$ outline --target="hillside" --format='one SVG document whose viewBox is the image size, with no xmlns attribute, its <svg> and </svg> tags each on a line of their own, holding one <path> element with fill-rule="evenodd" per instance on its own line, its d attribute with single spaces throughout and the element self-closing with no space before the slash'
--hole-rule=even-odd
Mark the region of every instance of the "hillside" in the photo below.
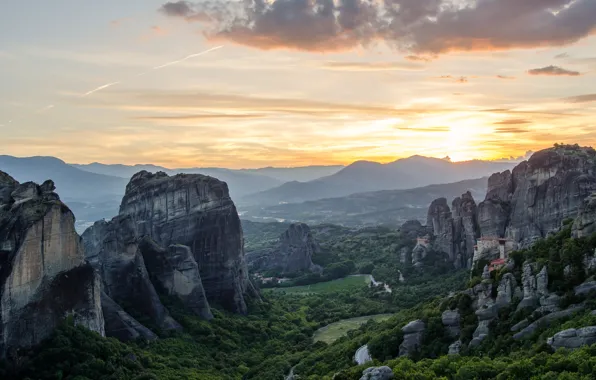
<svg viewBox="0 0 596 380">
<path fill-rule="evenodd" d="M 426 186 L 421 188 L 360 193 L 355 194 L 344 197 L 323 199 L 309 202 L 284 204 L 265 207 L 242 207 L 242 218 L 247 220 L 260 221 L 267 221 L 273 219 L 282 219 L 290 221 L 300 221 L 309 224 L 329 223 L 350 226 L 372 226 L 381 224 L 397 227 L 409 220 L 414 219 L 426 221 L 428 207 L 433 200 L 440 197 L 454 198 L 468 191 L 477 199 L 483 199 L 486 192 L 488 177 L 452 183 Z"/>
<path fill-rule="evenodd" d="M 484 177 L 495 172 L 513 168 L 514 164 L 510 163 L 481 161 L 453 162 L 440 159 L 418 156 L 414 156 L 385 164 L 366 161 L 358 161 L 348 166 L 335 174 L 307 182 L 290 182 L 269 190 L 247 196 L 240 200 L 240 204 L 272 205 L 282 203 L 296 203 L 327 198 L 347 196 L 351 194 L 384 190 L 393 190 L 417 188 L 434 184 L 451 183 L 469 179 Z"/>
<path fill-rule="evenodd" d="M 20 158 L 6 155 L 0 157 L 0 170 L 10 173 L 19 182 L 31 181 L 41 183 L 49 178 L 53 180 L 62 199 L 72 210 L 76 217 L 77 229 L 81 232 L 88 225 L 99 219 L 108 218 L 117 213 L 119 203 L 124 193 L 127 179 L 115 176 L 93 173 L 76 168 L 55 157 L 30 157 Z"/>
<path fill-rule="evenodd" d="M 71 165 L 84 171 L 120 177 L 128 179 L 141 170 L 145 170 L 149 172 L 154 172 L 163 171 L 169 175 L 173 175 L 181 173 L 190 174 L 201 174 L 217 178 L 227 183 L 231 194 L 234 199 L 242 197 L 248 194 L 265 190 L 281 185 L 283 181 L 258 173 L 245 172 L 220 168 L 181 168 L 171 169 L 154 165 L 127 165 L 117 164 L 109 165 L 98 163 L 93 163 L 85 165 L 73 164 Z"/>
</svg>

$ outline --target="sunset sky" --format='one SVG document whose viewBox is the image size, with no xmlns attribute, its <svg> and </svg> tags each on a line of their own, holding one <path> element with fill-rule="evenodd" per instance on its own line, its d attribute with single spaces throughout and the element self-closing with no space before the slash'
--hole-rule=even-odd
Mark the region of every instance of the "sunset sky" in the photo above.
<svg viewBox="0 0 596 380">
<path fill-rule="evenodd" d="M 52 155 L 69 162 L 152 163 L 170 167 L 213 166 L 232 168 L 347 163 L 362 159 L 385 162 L 415 154 L 459 160 L 513 157 L 560 142 L 596 145 L 596 0 L 404 0 L 368 1 L 354 0 L 283 0 L 179 2 L 167 3 L 163 0 L 36 0 L 6 2 L 0 6 L 0 153 L 19 156 Z M 160 66 L 218 46 L 223 47 L 169 66 Z M 94 93 L 88 92 L 109 84 L 113 84 Z"/>
</svg>

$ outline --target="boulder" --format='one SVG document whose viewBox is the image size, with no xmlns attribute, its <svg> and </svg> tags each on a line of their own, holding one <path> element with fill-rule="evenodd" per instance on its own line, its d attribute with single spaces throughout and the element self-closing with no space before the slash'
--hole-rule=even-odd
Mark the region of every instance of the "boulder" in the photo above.
<svg viewBox="0 0 596 380">
<path fill-rule="evenodd" d="M 74 228 L 75 218 L 71 211 L 47 185 L 43 188 L 32 182 L 21 185 L 6 173 L 0 172 L 0 268 L 0 357 L 10 356 L 19 349 L 32 347 L 50 335 L 56 326 L 68 316 L 72 316 L 75 324 L 81 325 L 104 336 L 104 321 L 101 306 L 101 285 L 98 277 L 91 266 L 85 263 L 85 258 L 79 237 Z"/>
<path fill-rule="evenodd" d="M 575 287 L 574 290 L 575 295 L 584 295 L 596 290 L 596 281 L 588 281 L 590 282 L 585 282 Z"/>
<path fill-rule="evenodd" d="M 459 337 L 460 333 L 460 313 L 456 310 L 446 310 L 442 315 L 442 322 L 451 337 Z"/>
<path fill-rule="evenodd" d="M 421 320 L 417 320 L 409 323 L 401 329 L 404 334 L 404 338 L 399 348 L 399 356 L 407 356 L 412 354 L 417 351 L 420 347 L 422 340 L 423 334 L 426 328 L 425 323 Z"/>
<path fill-rule="evenodd" d="M 575 313 L 584 309 L 584 305 L 572 305 L 568 309 L 548 314 L 542 317 L 525 327 L 520 331 L 512 337 L 517 340 L 525 339 L 533 335 L 533 334 L 537 329 L 550 326 L 550 324 L 554 321 L 569 317 Z"/>
<path fill-rule="evenodd" d="M 459 340 L 453 343 L 449 346 L 448 355 L 456 355 L 460 353 L 463 346 L 461 340 Z"/>
<path fill-rule="evenodd" d="M 563 330 L 547 340 L 547 343 L 555 349 L 561 348 L 576 349 L 585 346 L 591 345 L 596 343 L 596 326 L 590 326 L 578 329 L 571 329 Z"/>
<path fill-rule="evenodd" d="M 363 371 L 362 376 L 359 380 L 388 380 L 394 378 L 394 374 L 392 370 L 387 366 L 380 367 L 370 367 Z"/>
</svg>

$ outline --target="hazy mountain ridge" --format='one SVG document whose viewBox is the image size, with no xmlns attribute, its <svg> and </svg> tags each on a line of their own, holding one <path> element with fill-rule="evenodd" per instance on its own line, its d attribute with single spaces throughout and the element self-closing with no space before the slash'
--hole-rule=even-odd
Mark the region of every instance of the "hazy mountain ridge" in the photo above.
<svg viewBox="0 0 596 380">
<path fill-rule="evenodd" d="M 298 221 L 311 224 L 326 223 L 332 223 L 350 226 L 363 226 L 383 224 L 398 226 L 410 219 L 426 220 L 428 207 L 433 200 L 439 197 L 445 197 L 454 198 L 469 190 L 476 199 L 483 199 L 487 189 L 488 177 L 461 181 L 453 183 L 431 185 L 419 188 L 400 190 L 389 190 L 359 193 L 343 197 L 329 198 L 313 201 L 283 204 L 266 207 L 246 207 L 242 209 L 242 218 L 246 220 L 261 221 L 281 220 Z"/>
<path fill-rule="evenodd" d="M 445 160 L 420 156 L 414 156 L 385 164 L 367 161 L 358 161 L 332 175 L 307 182 L 297 182 L 287 183 L 275 188 L 244 197 L 239 203 L 247 205 L 252 204 L 296 203 L 334 197 L 340 197 L 357 193 L 386 190 L 401 190 L 427 186 L 432 184 L 449 183 L 488 176 L 493 173 L 511 169 L 515 166 L 514 162 L 508 163 L 473 160 L 464 162 L 452 162 Z"/>
</svg>

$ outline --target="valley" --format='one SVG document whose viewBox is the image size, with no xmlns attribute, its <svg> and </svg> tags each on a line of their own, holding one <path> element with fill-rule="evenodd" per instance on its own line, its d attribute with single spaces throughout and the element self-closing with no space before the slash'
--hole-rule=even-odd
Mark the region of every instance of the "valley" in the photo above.
<svg viewBox="0 0 596 380">
<path fill-rule="evenodd" d="M 75 230 L 75 215 L 59 196 L 54 182 L 22 183 L 4 173 L 0 176 L 0 279 L 2 318 L 0 378 L 21 379 L 259 379 L 360 380 L 371 372 L 407 379 L 591 379 L 596 367 L 596 209 L 593 195 L 596 191 L 596 150 L 559 144 L 506 171 L 488 176 L 484 197 L 477 194 L 476 180 L 455 184 L 454 193 L 436 194 L 441 185 L 430 191 L 392 192 L 391 196 L 409 203 L 412 192 L 418 194 L 427 211 L 399 225 L 354 223 L 255 222 L 241 218 L 224 182 L 204 175 L 138 172 L 128 181 L 119 209 L 110 220 L 98 220 L 79 237 Z M 35 327 L 34 331 L 19 322 L 23 317 Z M 378 204 L 387 201 L 380 192 Z"/>
</svg>

